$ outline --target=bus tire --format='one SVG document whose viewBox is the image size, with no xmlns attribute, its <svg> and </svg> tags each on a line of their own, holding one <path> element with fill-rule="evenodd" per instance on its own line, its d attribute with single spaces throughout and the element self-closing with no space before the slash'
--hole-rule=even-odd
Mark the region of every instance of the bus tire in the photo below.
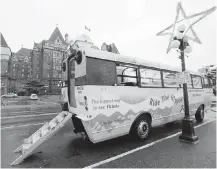
<svg viewBox="0 0 217 169">
<path fill-rule="evenodd" d="M 147 138 L 148 138 L 149 135 L 151 130 L 151 120 L 148 116 L 144 115 L 143 115 L 139 117 L 136 121 L 134 125 L 133 131 L 133 135 L 135 135 L 138 139 L 143 140 Z"/>
<path fill-rule="evenodd" d="M 195 116 L 196 121 L 198 122 L 202 122 L 204 119 L 204 107 L 202 104 L 197 110 Z"/>
</svg>

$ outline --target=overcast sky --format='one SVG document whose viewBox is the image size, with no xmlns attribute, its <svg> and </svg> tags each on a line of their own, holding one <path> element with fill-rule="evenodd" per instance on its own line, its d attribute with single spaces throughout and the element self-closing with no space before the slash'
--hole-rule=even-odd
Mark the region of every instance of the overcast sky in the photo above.
<svg viewBox="0 0 217 169">
<path fill-rule="evenodd" d="M 22 46 L 32 49 L 34 42 L 40 42 L 44 39 L 48 39 L 55 28 L 57 23 L 63 37 L 67 32 L 71 39 L 85 32 L 84 27 L 86 24 L 91 30 L 89 35 L 94 42 L 100 47 L 103 42 L 110 43 L 115 43 L 120 53 L 124 55 L 131 56 L 142 57 L 146 60 L 169 64 L 178 67 L 182 66 L 178 58 L 179 54 L 173 50 L 166 55 L 166 51 L 169 41 L 169 36 L 156 36 L 156 34 L 174 22 L 176 14 L 177 1 L 173 0 L 85 0 L 1 0 L 0 21 L 0 30 L 13 52 L 17 52 Z M 186 60 L 188 69 L 196 70 L 200 67 L 216 63 L 216 11 L 209 15 L 194 26 L 195 31 L 202 42 L 202 44 L 191 43 L 193 51 Z M 187 15 L 189 15 L 206 10 L 216 5 L 216 0 L 183 0 L 182 4 Z"/>
</svg>

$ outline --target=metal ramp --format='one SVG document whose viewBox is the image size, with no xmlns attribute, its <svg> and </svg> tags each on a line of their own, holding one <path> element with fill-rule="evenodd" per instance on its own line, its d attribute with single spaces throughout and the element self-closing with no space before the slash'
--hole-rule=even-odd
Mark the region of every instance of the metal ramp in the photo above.
<svg viewBox="0 0 217 169">
<path fill-rule="evenodd" d="M 66 111 L 63 111 L 60 113 L 48 123 L 48 122 L 45 124 L 38 130 L 28 138 L 26 139 L 24 139 L 24 143 L 15 150 L 14 153 L 21 153 L 21 156 L 16 159 L 11 165 L 16 165 L 20 163 L 26 158 L 31 155 L 36 148 L 44 142 L 50 138 L 55 134 L 65 125 L 67 121 L 71 119 L 72 115 L 72 114 Z"/>
</svg>

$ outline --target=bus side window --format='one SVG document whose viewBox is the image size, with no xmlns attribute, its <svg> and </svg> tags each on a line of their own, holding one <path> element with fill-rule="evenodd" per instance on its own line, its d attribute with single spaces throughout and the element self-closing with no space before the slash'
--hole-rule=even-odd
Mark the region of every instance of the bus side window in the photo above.
<svg viewBox="0 0 217 169">
<path fill-rule="evenodd" d="M 140 70 L 141 82 L 141 86 L 144 87 L 162 87 L 161 76 L 161 74 L 159 70 L 155 70 L 147 68 L 141 68 Z"/>
<path fill-rule="evenodd" d="M 202 88 L 202 84 L 201 81 L 202 83 L 201 78 L 202 77 L 198 76 L 192 75 L 193 87 L 196 88 Z"/>
<path fill-rule="evenodd" d="M 130 67 L 126 65 L 118 65 L 116 66 L 117 74 L 117 85 L 126 86 L 138 86 L 138 80 L 137 76 L 138 72 L 137 74 L 138 69 L 135 67 Z"/>
<path fill-rule="evenodd" d="M 92 58 L 87 57 L 87 78 L 86 76 L 87 84 L 90 85 L 102 85 L 113 86 L 115 83 L 116 85 L 116 69 L 115 71 L 116 64 L 115 62 L 104 60 Z"/>
<path fill-rule="evenodd" d="M 189 88 L 193 88 L 192 77 L 192 75 L 190 75 L 191 79 L 190 77 L 190 81 L 187 82 L 187 87 Z"/>
<path fill-rule="evenodd" d="M 202 78 L 204 79 L 204 88 L 209 88 L 209 82 L 207 78 L 207 77 Z"/>
</svg>

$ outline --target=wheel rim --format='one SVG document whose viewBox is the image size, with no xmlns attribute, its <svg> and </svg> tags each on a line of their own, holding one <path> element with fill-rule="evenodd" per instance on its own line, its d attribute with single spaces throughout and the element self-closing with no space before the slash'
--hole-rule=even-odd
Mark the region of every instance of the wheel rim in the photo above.
<svg viewBox="0 0 217 169">
<path fill-rule="evenodd" d="M 200 115 L 203 120 L 204 117 L 204 110 L 202 106 L 200 109 Z"/>
<path fill-rule="evenodd" d="M 138 127 L 137 131 L 138 135 L 140 138 L 144 138 L 147 137 L 148 132 L 149 130 L 149 126 L 147 122 L 145 121 L 141 121 Z"/>
</svg>

